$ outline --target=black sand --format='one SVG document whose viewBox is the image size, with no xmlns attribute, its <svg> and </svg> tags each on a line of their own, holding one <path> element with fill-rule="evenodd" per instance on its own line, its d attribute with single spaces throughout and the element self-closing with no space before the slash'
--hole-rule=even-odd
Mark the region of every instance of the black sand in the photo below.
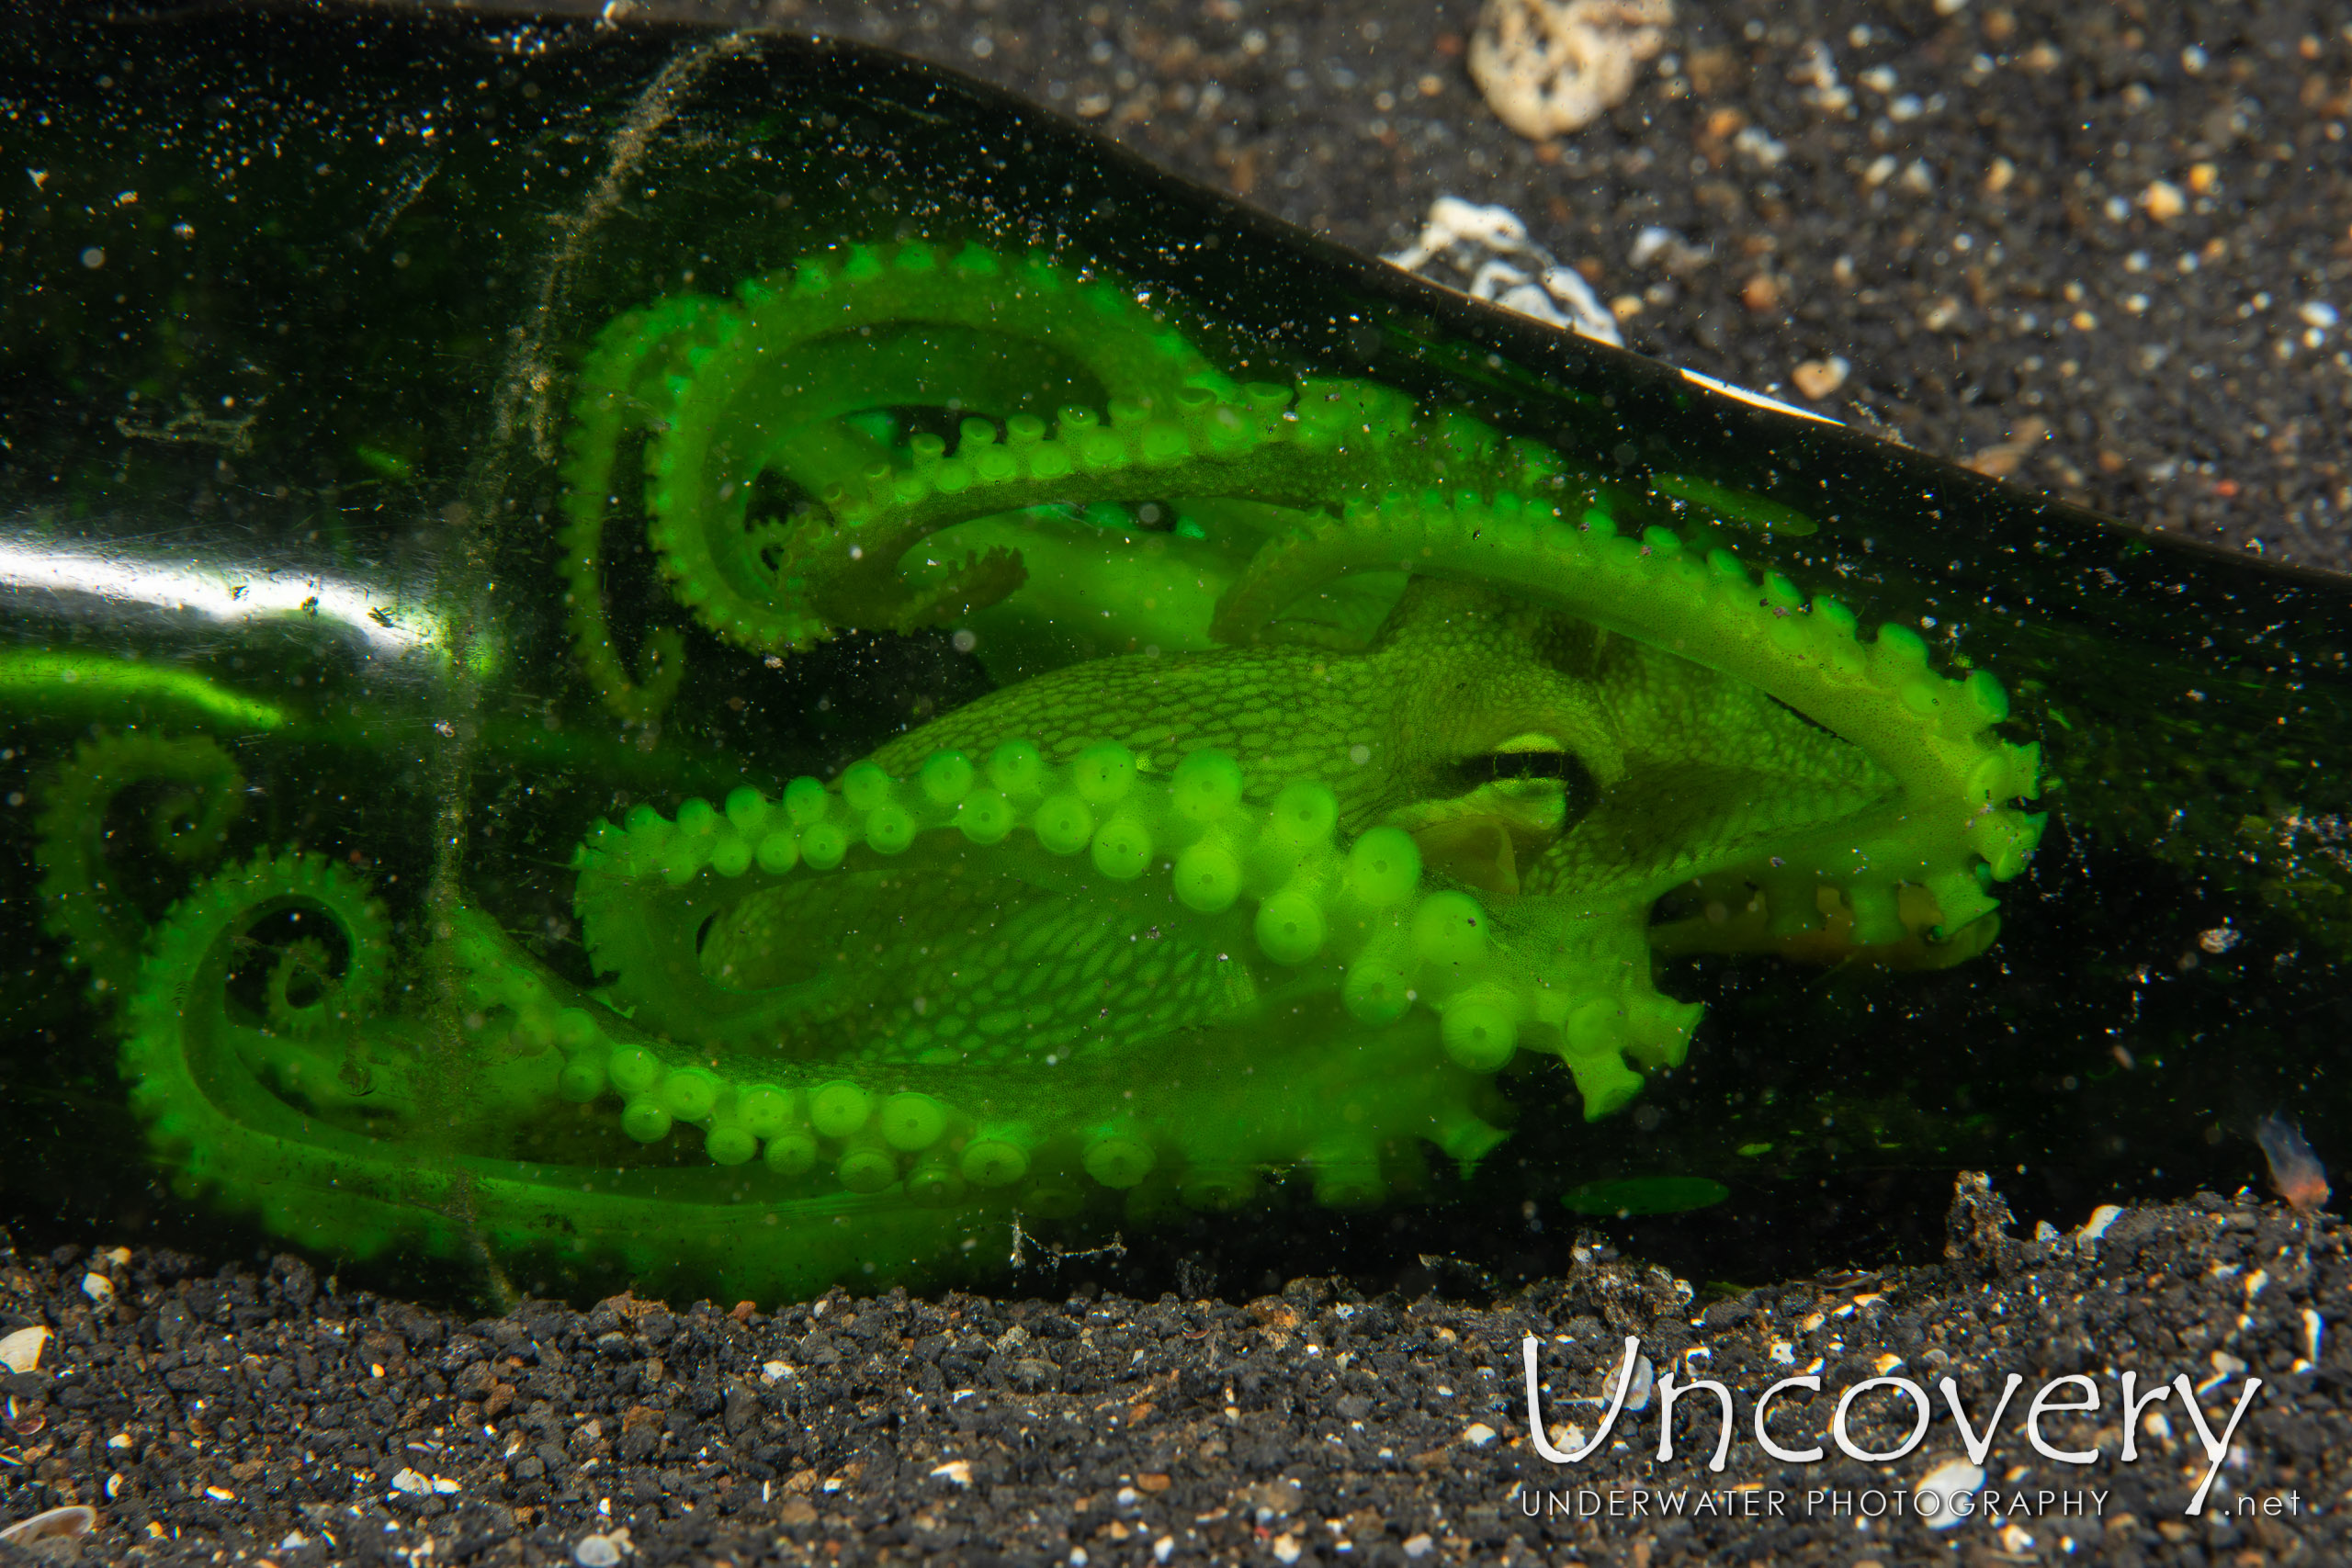
<svg viewBox="0 0 2352 1568">
<path fill-rule="evenodd" d="M 489 1321 L 330 1289 L 309 1267 L 71 1249 L 0 1265 L 0 1326 L 54 1329 L 40 1370 L 9 1378 L 0 1517 L 79 1502 L 100 1510 L 85 1561 L 340 1562 L 2330 1562 L 2347 1550 L 2336 1512 L 2352 1481 L 2343 1232 L 2248 1201 L 2204 1197 L 2128 1211 L 2093 1247 L 2021 1243 L 1963 1205 L 1951 1258 L 1693 1301 L 1668 1274 L 1598 1251 L 1564 1280 L 1367 1299 L 1312 1280 L 1257 1301 L 834 1298 L 810 1304 L 534 1306 Z M 1609 119 L 1548 148 L 1512 136 L 1481 106 L 1463 70 L 1465 5 L 954 6 L 777 6 L 774 19 L 897 43 L 1081 115 L 1160 162 L 1363 249 L 1398 249 L 1439 193 L 1510 205 L 1607 298 L 1640 301 L 1624 327 L 1633 346 L 1784 397 L 1802 361 L 1849 362 L 1823 411 L 2146 524 L 2310 562 L 2345 562 L 2351 361 L 2320 306 L 2352 310 L 2352 30 L 2319 6 L 2068 6 L 2062 15 L 1970 5 L 1690 6 L 1657 68 Z M 2003 1490 L 2103 1493 L 2097 1517 L 2050 1513 L 1951 1530 L 1801 1507 L 1808 1491 L 1902 1496 L 1959 1444 L 1941 1410 L 1923 1449 L 1899 1463 L 1773 1465 L 1751 1440 L 1748 1400 L 1817 1359 L 1832 1397 L 1888 1357 L 1925 1384 L 1950 1371 L 1978 1403 L 2012 1370 L 2026 1380 L 1984 1468 Z M 1566 1472 L 1531 1452 L 1517 1360 L 1523 1332 L 1574 1336 L 1551 1364 L 1587 1392 L 1626 1332 L 1741 1393 L 1727 1469 L 1706 1472 L 1696 1421 L 1670 1463 L 1654 1461 L 1654 1408 L 1611 1457 Z M 2123 1465 L 2109 1370 L 2199 1382 L 2218 1426 L 2250 1376 L 2264 1379 L 2199 1518 L 2181 1514 L 2208 1464 L 2181 1409 Z M 2033 1390 L 2081 1371 L 2107 1402 L 2092 1424 L 2056 1417 L 2044 1438 L 2101 1450 L 2081 1469 L 2041 1459 L 2018 1429 Z M 1645 1517 L 1529 1518 L 1530 1496 L 1582 1483 Z M 1690 1515 L 1701 1491 L 1758 1484 L 1735 1507 L 1785 1491 L 1785 1517 Z M 1854 1424 L 1865 1447 L 1890 1448 L 1908 1423 L 1873 1399 Z M 1851 114 L 1819 107 L 1814 41 L 1826 45 Z M 1647 226 L 1678 237 L 1648 265 L 1629 260 Z M 1679 1488 L 1686 1515 L 1662 1523 L 1648 1495 Z M 2183 194 L 2168 221 L 2151 215 L 2155 181 Z"/>
<path fill-rule="evenodd" d="M 1997 4 L 1690 4 L 1632 97 L 1605 118 L 1549 146 L 1521 140 L 1487 111 L 1463 62 L 1477 6 L 1460 0 L 1419 4 L 854 5 L 776 0 L 770 16 L 910 50 L 1080 117 L 1152 159 L 1361 250 L 1401 251 L 1440 194 L 1510 207 L 1552 252 L 1587 271 L 1601 299 L 1637 298 L 1627 344 L 2143 524 L 2313 564 L 2346 565 L 2352 502 L 2352 29 L 2340 8 L 2299 4 L 2013 6 Z M 1834 356 L 1852 367 L 1844 386 L 1815 400 L 1793 391 L 1795 366 Z M 1684 242 L 1633 265 L 1639 231 L 1656 225 Z M 1817 45 L 1851 103 L 1824 107 Z"/>
<path fill-rule="evenodd" d="M 103 1510 L 87 1557 L 169 1563 L 967 1562 L 2342 1562 L 2352 1447 L 2342 1394 L 2352 1370 L 2341 1322 L 2352 1278 L 2340 1225 L 2217 1196 L 2123 1213 L 2098 1241 L 2018 1241 L 1997 1198 L 1962 1194 L 1943 1265 L 1814 1277 L 1701 1304 L 1671 1275 L 1596 1247 L 1566 1274 L 1487 1304 L 1361 1294 L 1312 1278 L 1254 1302 L 833 1295 L 772 1312 L 611 1300 L 584 1314 L 544 1303 L 479 1322 L 335 1287 L 290 1257 L 260 1270 L 142 1251 L 0 1259 L 0 1321 L 55 1328 L 42 1370 L 11 1377 L 6 1493 L 13 1515 L 74 1500 Z M 1877 1374 L 1956 1379 L 1980 1427 L 2007 1373 L 2024 1379 L 1985 1465 L 1986 1487 L 2024 1511 L 1935 1533 L 1911 1512 L 1917 1481 L 1960 1448 L 1941 1404 L 1924 1445 L 1902 1462 L 1774 1463 L 1751 1438 L 1752 1397 L 1810 1368 L 1826 1385 L 1818 1402 L 1776 1406 L 1775 1437 L 1792 1449 L 1819 1438 L 1844 1388 Z M 1594 1422 L 1566 1399 L 1604 1390 L 1632 1334 L 1657 1368 L 1720 1380 L 1740 1396 L 1725 1469 L 1704 1468 L 1717 1431 L 1711 1394 L 1685 1405 L 1673 1461 L 1655 1462 L 1656 1407 L 1620 1419 L 1616 1450 L 1574 1469 L 1549 1463 L 1530 1447 L 1520 1357 L 1526 1334 L 1549 1339 L 1547 1422 Z M 2187 1373 L 2215 1438 L 2259 1377 L 2199 1517 L 2183 1510 L 2212 1464 L 2177 1395 L 2141 1419 L 2134 1462 L 2119 1462 L 2116 1371 L 2150 1385 Z M 2100 1454 L 2082 1467 L 2041 1458 L 2019 1431 L 2035 1390 L 2072 1372 L 2093 1377 L 2101 1410 L 2044 1422 L 2045 1445 Z M 1846 1432 L 1864 1454 L 1896 1450 L 1915 1419 L 1899 1394 L 1857 1403 Z"/>
</svg>

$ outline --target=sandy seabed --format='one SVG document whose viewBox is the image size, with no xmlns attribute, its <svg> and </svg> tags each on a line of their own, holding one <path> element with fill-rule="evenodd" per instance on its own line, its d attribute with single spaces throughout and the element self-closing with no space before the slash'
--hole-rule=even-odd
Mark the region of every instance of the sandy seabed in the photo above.
<svg viewBox="0 0 2352 1568">
<path fill-rule="evenodd" d="M 2352 1305 L 2352 1266 L 2336 1220 L 2214 1194 L 2106 1215 L 2099 1234 L 2020 1238 L 1996 1193 L 1964 1182 L 1955 1192 L 1942 1264 L 1818 1276 L 1696 1303 L 1688 1281 L 1590 1245 L 1566 1274 L 1476 1304 L 1439 1294 L 1374 1297 L 1312 1277 L 1253 1301 L 833 1294 L 774 1311 L 612 1299 L 585 1313 L 545 1302 L 478 1321 L 334 1287 L 296 1258 L 222 1269 L 167 1252 L 69 1248 L 0 1260 L 0 1321 L 52 1327 L 40 1370 L 8 1377 L 7 1509 L 95 1504 L 100 1529 L 44 1555 L 152 1562 L 738 1564 L 775 1562 L 1842 1563 L 2340 1562 L 2348 1543 L 2340 1502 L 2352 1479 L 2352 1343 L 2330 1330 Z M 1656 1458 L 1667 1374 L 1722 1383 L 1736 1407 L 1727 1439 L 1711 1391 L 1682 1395 L 1672 1459 Z M 1538 1342 L 1542 1410 L 1555 1453 L 1599 1443 L 1581 1464 L 1545 1458 L 1530 1434 L 1523 1357 Z M 1949 1376 L 1979 1442 L 2008 1381 L 2019 1383 L 1976 1468 L 1939 1385 Z M 1755 1439 L 1754 1404 L 1784 1378 L 1820 1380 L 1772 1397 L 1773 1440 L 1817 1461 L 1777 1461 Z M 2126 1462 L 2120 1404 L 2178 1379 L 2181 1386 L 2139 1410 Z M 1966 1492 L 1969 1514 L 1947 1529 L 1920 1493 Z M 1920 1440 L 1914 1395 L 1889 1382 L 1846 1401 L 1857 1383 L 1907 1378 L 1934 1407 Z M 1605 1435 L 1603 1402 L 1622 1378 L 1629 1393 Z"/>
</svg>

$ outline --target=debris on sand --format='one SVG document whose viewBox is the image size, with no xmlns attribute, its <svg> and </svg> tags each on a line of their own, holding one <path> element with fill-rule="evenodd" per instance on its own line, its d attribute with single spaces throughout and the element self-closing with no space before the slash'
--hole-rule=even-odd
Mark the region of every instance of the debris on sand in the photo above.
<svg viewBox="0 0 2352 1568">
<path fill-rule="evenodd" d="M 1915 1493 L 1915 1512 L 1927 1522 L 1928 1529 L 1939 1531 L 1949 1529 L 1966 1521 L 1968 1516 L 1958 1507 L 1959 1498 L 1982 1489 L 1987 1474 L 1984 1469 L 1967 1460 L 1953 1456 L 1938 1464 L 1923 1478 Z"/>
<path fill-rule="evenodd" d="M 90 1534 L 96 1526 L 96 1511 L 87 1506 L 69 1505 L 46 1510 L 0 1529 L 0 1544 L 44 1556 L 41 1542 L 70 1541 Z"/>
<path fill-rule="evenodd" d="M 0 1338 L 0 1367 L 12 1374 L 28 1373 L 38 1370 L 44 1350 L 51 1337 L 51 1329 L 36 1325 L 17 1329 Z"/>
<path fill-rule="evenodd" d="M 1820 400 L 1830 397 L 1844 384 L 1850 373 L 1850 364 L 1845 357 L 1833 355 L 1822 359 L 1802 361 L 1794 368 L 1791 378 L 1801 393 L 1810 400 Z"/>
<path fill-rule="evenodd" d="M 1579 272 L 1566 266 L 1532 238 L 1523 221 L 1506 207 L 1475 204 L 1450 195 L 1433 200 L 1420 234 L 1408 250 L 1384 257 L 1387 262 L 1534 319 L 1620 347 L 1623 340 L 1614 318 Z"/>
<path fill-rule="evenodd" d="M 1989 478 L 2005 480 L 2010 479 L 2032 452 L 2051 434 L 2048 422 L 2038 417 L 2030 416 L 2017 422 L 2008 439 L 1983 448 L 1962 461 L 1964 466 Z"/>
<path fill-rule="evenodd" d="M 2326 1205 L 2331 1190 L 2324 1167 L 2304 1137 L 2300 1127 L 2275 1112 L 2266 1115 L 2256 1126 L 2254 1134 L 2266 1157 L 2273 1187 L 2297 1213 L 2308 1216 Z"/>
<path fill-rule="evenodd" d="M 1672 0 L 1487 0 L 1469 47 L 1470 73 L 1498 118 L 1521 135 L 1539 140 L 1578 130 L 1626 98 L 1632 89 L 1638 65 L 1660 53 L 1673 13 Z"/>
</svg>

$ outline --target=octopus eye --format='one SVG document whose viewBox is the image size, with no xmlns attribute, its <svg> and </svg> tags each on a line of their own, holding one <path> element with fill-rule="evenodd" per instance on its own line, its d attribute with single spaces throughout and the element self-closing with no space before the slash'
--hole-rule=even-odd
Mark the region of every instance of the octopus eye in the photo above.
<svg viewBox="0 0 2352 1568">
<path fill-rule="evenodd" d="M 1506 794 L 1518 795 L 1532 789 L 1549 794 L 1544 785 L 1561 785 L 1570 820 L 1581 815 L 1597 797 L 1597 786 L 1589 768 L 1577 754 L 1547 736 L 1527 736 L 1507 740 L 1494 750 L 1471 756 L 1456 764 L 1456 775 L 1464 793 L 1489 784 L 1504 784 Z"/>
<path fill-rule="evenodd" d="M 1521 892 L 1520 867 L 1584 818 L 1599 801 L 1599 787 L 1582 759 L 1552 737 L 1533 734 L 1513 738 L 1451 764 L 1450 792 L 1393 815 L 1389 822 L 1412 834 L 1427 868 L 1463 884 L 1501 896 Z"/>
<path fill-rule="evenodd" d="M 1476 783 L 1520 779 L 1541 779 L 1565 781 L 1589 776 L 1580 760 L 1566 751 L 1521 750 L 1491 752 L 1473 759 L 1465 765 L 1470 778 Z"/>
</svg>

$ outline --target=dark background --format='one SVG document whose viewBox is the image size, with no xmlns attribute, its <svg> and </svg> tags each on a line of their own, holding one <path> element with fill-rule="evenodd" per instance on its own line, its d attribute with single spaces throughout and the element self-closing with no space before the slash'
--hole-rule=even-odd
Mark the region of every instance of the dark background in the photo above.
<svg viewBox="0 0 2352 1568">
<path fill-rule="evenodd" d="M 2352 565 L 2352 354 L 2330 310 L 2352 317 L 2352 28 L 2338 7 L 2295 4 L 2030 6 L 1932 1 L 1688 4 L 1625 104 L 1573 136 L 1533 144 L 1507 129 L 1484 105 L 1464 63 L 1477 6 L 1462 1 L 1164 0 L 1086 6 L 1046 0 L 927 4 L 774 0 L 768 6 L 618 5 L 620 17 L 759 21 L 885 43 L 992 81 L 1094 127 L 1159 163 L 1361 250 L 1401 250 L 1438 195 L 1507 205 L 1607 300 L 1640 300 L 1623 327 L 1629 346 L 1792 400 L 1792 367 L 1835 355 L 1852 366 L 1844 385 L 1811 407 L 2140 524 L 2312 564 Z M 1851 101 L 1834 110 L 1816 101 L 1818 44 Z M 1653 225 L 1686 242 L 1635 267 L 1634 240 Z M 2162 222 L 2146 207 L 2157 180 L 2182 193 L 2186 209 Z"/>
</svg>

